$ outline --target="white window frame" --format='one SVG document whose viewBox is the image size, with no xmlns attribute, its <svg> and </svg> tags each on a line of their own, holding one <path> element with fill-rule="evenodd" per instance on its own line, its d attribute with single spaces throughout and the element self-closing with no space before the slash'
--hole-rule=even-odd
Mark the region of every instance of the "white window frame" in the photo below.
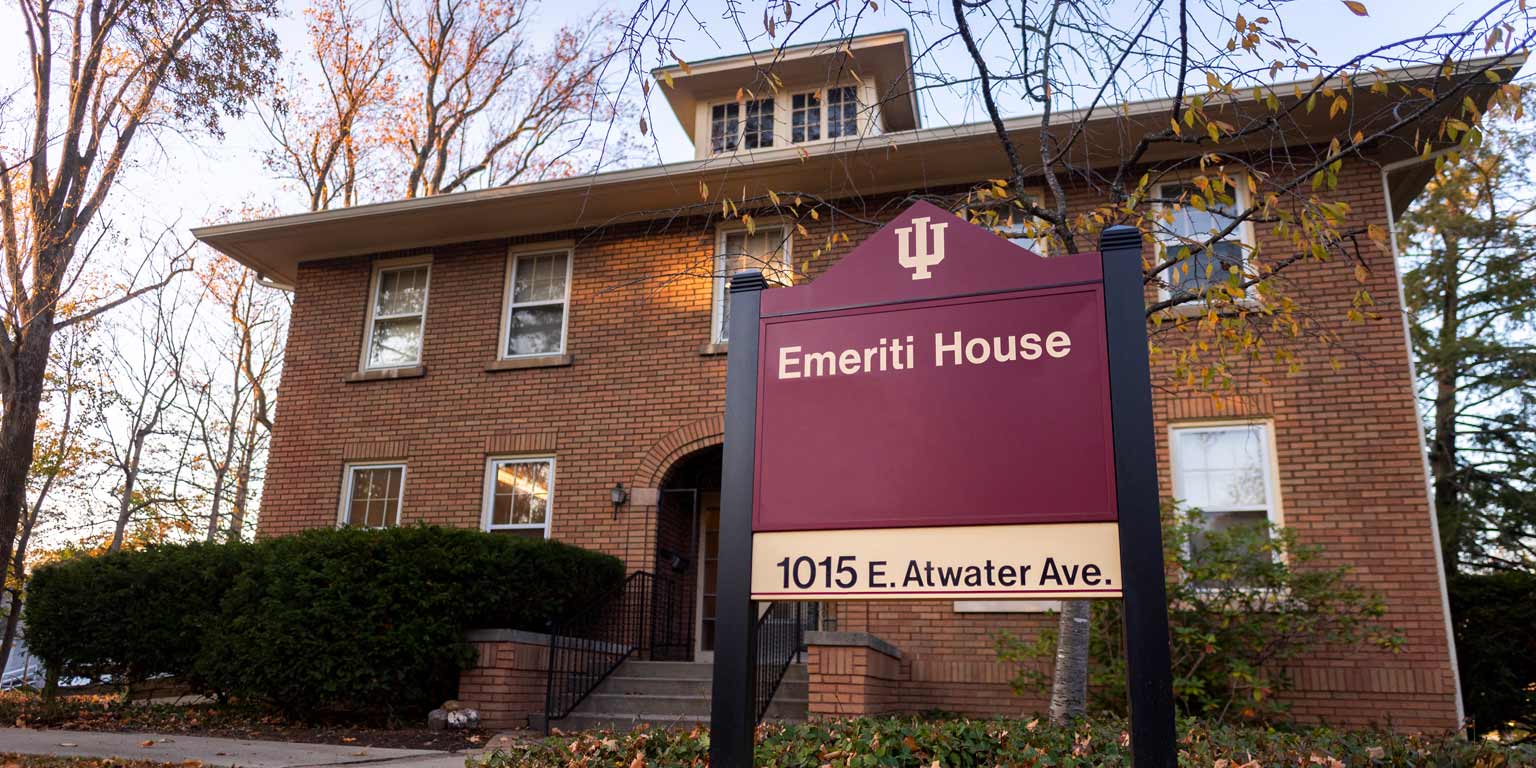
<svg viewBox="0 0 1536 768">
<path fill-rule="evenodd" d="M 876 84 L 870 77 L 861 81 L 843 80 L 814 87 L 780 88 L 770 93 L 752 96 L 743 95 L 741 99 L 731 97 L 700 101 L 695 124 L 696 158 L 700 159 L 731 154 L 738 151 L 754 152 L 780 150 L 828 142 L 858 139 L 878 134 L 882 126 Z M 748 148 L 743 145 L 748 102 L 773 98 L 774 145 L 768 147 Z M 852 88 L 857 102 L 855 130 L 853 134 L 832 138 L 827 135 L 829 115 L 827 96 L 833 88 Z M 792 132 L 793 96 L 811 93 L 820 94 L 820 137 L 814 140 L 794 141 Z M 735 147 L 714 151 L 713 112 L 715 107 L 727 104 L 738 104 L 738 120 Z"/>
<path fill-rule="evenodd" d="M 426 334 L 426 323 L 432 278 L 432 259 L 430 255 L 397 259 L 382 260 L 374 263 L 369 284 L 364 335 L 359 364 L 360 370 L 367 371 L 407 369 L 420 366 L 424 357 Z M 410 317 L 414 315 L 391 315 L 381 317 L 377 315 L 378 289 L 383 275 L 388 272 L 411 270 L 425 266 L 427 273 L 427 282 L 419 315 L 421 322 L 421 337 L 416 352 L 415 360 L 407 364 L 371 365 L 371 348 L 377 321 Z"/>
<path fill-rule="evenodd" d="M 1247 419 L 1181 422 L 1168 424 L 1168 441 L 1171 478 L 1174 498 L 1181 503 L 1185 501 L 1182 486 L 1179 442 L 1176 437 L 1179 432 L 1206 431 L 1259 428 L 1265 454 L 1262 464 L 1266 497 L 1266 515 L 1270 526 L 1281 527 L 1284 523 L 1284 512 L 1278 485 L 1278 461 L 1274 425 L 1271 419 Z M 1254 511 L 1252 506 L 1231 506 L 1227 507 L 1200 507 L 1201 511 L 1209 515 L 1230 512 Z"/>
<path fill-rule="evenodd" d="M 571 304 L 570 300 L 575 253 L 573 243 L 563 242 L 512 247 L 508 249 L 507 265 L 505 270 L 499 342 L 497 357 L 501 360 L 536 358 L 563 355 L 566 351 Z M 508 354 L 510 337 L 510 321 L 513 311 L 518 308 L 536 306 L 552 306 L 558 304 L 564 307 L 559 348 L 555 351 L 516 355 Z M 520 258 L 551 255 L 563 252 L 566 258 L 565 292 L 560 300 L 534 301 L 514 303 L 515 272 Z"/>
<path fill-rule="evenodd" d="M 1239 224 L 1234 237 L 1229 235 L 1229 240 L 1235 239 L 1241 246 L 1243 261 L 1242 268 L 1246 279 L 1257 242 L 1255 226 L 1251 219 L 1246 219 Z M 1164 230 L 1161 215 L 1167 206 L 1159 201 L 1155 207 L 1158 225 L 1154 231 L 1154 237 L 1168 249 L 1186 245 L 1180 239 Z M 1175 177 L 1158 181 L 1153 187 L 1157 198 L 1164 199 L 1168 198 L 1164 188 L 1192 186 L 1193 177 Z M 1233 194 L 1233 204 L 1239 213 L 1250 206 L 1250 196 L 1245 184 L 1235 181 L 1229 185 Z M 1163 275 L 1158 288 L 1160 300 L 1172 298 L 1168 277 L 1177 266 L 1171 266 Z M 1246 296 L 1239 303 L 1250 303 L 1256 300 L 1255 286 L 1250 286 L 1245 290 Z M 1184 305 L 1193 307 L 1193 311 L 1204 311 L 1198 306 L 1203 302 L 1195 301 Z"/>
<path fill-rule="evenodd" d="M 723 315 L 729 276 L 725 274 L 723 261 L 727 235 L 748 231 L 745 225 L 734 223 L 717 227 L 714 252 L 712 259 L 712 275 L 711 324 L 710 339 L 713 344 L 729 343 L 723 333 Z M 794 231 L 791 220 L 774 218 L 753 225 L 753 231 L 758 232 L 767 229 L 782 229 L 784 234 L 784 273 L 793 276 L 793 249 Z"/>
<path fill-rule="evenodd" d="M 489 532 L 500 531 L 533 530 L 542 530 L 544 539 L 549 539 L 555 510 L 555 499 L 557 460 L 554 455 L 501 455 L 486 457 L 482 497 L 481 530 Z M 545 512 L 545 521 L 541 524 L 512 524 L 494 525 L 492 521 L 494 509 L 495 475 L 497 467 L 502 464 L 524 464 L 541 463 L 548 463 L 548 500 Z"/>
<path fill-rule="evenodd" d="M 365 470 L 400 469 L 400 486 L 395 519 L 392 526 L 399 527 L 403 518 L 405 493 L 408 471 L 406 463 L 397 461 L 370 461 L 344 463 L 341 495 L 336 524 L 338 528 L 348 526 L 347 516 L 351 506 L 355 472 Z M 363 529 L 376 530 L 381 527 L 367 526 L 356 526 Z M 393 527 L 386 525 L 381 528 Z"/>
</svg>

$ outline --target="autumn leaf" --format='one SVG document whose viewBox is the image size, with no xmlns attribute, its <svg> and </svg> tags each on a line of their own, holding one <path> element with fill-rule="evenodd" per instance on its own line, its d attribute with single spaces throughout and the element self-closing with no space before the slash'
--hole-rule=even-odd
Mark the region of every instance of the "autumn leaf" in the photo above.
<svg viewBox="0 0 1536 768">
<path fill-rule="evenodd" d="M 1368 11 L 1365 5 L 1357 0 L 1342 0 L 1343 4 L 1354 14 L 1357 16 L 1365 17 L 1369 15 Z"/>
</svg>

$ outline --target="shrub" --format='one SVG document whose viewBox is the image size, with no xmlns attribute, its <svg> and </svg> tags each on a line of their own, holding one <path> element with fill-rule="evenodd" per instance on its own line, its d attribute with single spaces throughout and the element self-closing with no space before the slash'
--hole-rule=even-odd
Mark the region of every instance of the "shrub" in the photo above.
<svg viewBox="0 0 1536 768">
<path fill-rule="evenodd" d="M 24 610 L 29 648 L 55 672 L 67 676 L 96 678 L 105 676 L 132 683 L 158 674 L 185 674 L 193 670 L 205 628 L 217 621 L 220 600 L 250 555 L 251 545 L 239 543 L 213 545 L 201 544 L 169 545 L 67 560 L 36 569 L 30 581 Z"/>
<path fill-rule="evenodd" d="M 250 544 L 160 546 L 146 551 L 77 559 L 39 568 L 32 580 L 26 615 L 32 649 L 56 672 L 79 676 L 116 675 L 132 680 L 158 674 L 174 674 L 200 691 L 267 703 L 295 716 L 335 709 L 357 713 L 416 714 L 450 696 L 471 651 L 461 638 L 465 628 L 500 627 L 540 631 L 575 605 L 618 586 L 625 570 L 618 559 L 556 542 L 495 535 L 469 530 L 419 526 L 386 530 L 322 529 Z"/>
<path fill-rule="evenodd" d="M 1536 574 L 1521 571 L 1455 576 L 1449 585 L 1461 686 L 1468 713 L 1477 729 L 1483 731 L 1513 728 L 1526 731 L 1536 730 L 1536 600 Z"/>
<path fill-rule="evenodd" d="M 828 766 L 879 766 L 883 768 L 979 768 L 993 766 L 1130 766 L 1130 754 L 1124 721 L 1111 717 L 1070 727 L 1054 727 L 1038 721 L 998 720 L 925 721 L 911 718 L 866 718 L 759 727 L 753 765 L 771 768 L 824 768 Z M 1407 736 L 1381 732 L 1345 732 L 1319 728 L 1287 731 L 1183 721 L 1178 724 L 1180 766 L 1372 766 L 1383 768 L 1523 766 L 1536 759 L 1536 749 L 1462 740 L 1455 735 Z M 472 759 L 469 764 L 481 768 L 564 768 L 568 766 L 643 766 L 655 768 L 708 765 L 709 733 L 701 727 L 690 730 L 638 730 L 627 733 L 592 732 L 513 744 Z"/>
<path fill-rule="evenodd" d="M 1350 584 L 1348 568 L 1320 565 L 1321 547 L 1300 543 L 1292 530 L 1265 525 L 1243 526 L 1207 532 L 1198 511 L 1164 515 L 1164 562 L 1172 566 L 1167 588 L 1174 696 L 1181 712 L 1222 721 L 1233 719 L 1272 721 L 1283 718 L 1287 706 L 1276 696 L 1289 687 L 1288 665 L 1322 647 L 1372 645 L 1395 653 L 1403 641 L 1380 622 L 1386 612 L 1383 600 Z M 1094 603 L 1090 655 L 1090 687 L 1094 708 L 1123 715 L 1126 701 L 1126 675 L 1122 641 L 1121 605 L 1117 600 Z M 1056 635 L 1053 627 L 1027 642 L 1005 633 L 997 637 L 1000 659 L 1026 663 L 1013 682 L 1015 690 L 1049 691 L 1050 681 L 1040 662 L 1054 658 Z"/>
</svg>

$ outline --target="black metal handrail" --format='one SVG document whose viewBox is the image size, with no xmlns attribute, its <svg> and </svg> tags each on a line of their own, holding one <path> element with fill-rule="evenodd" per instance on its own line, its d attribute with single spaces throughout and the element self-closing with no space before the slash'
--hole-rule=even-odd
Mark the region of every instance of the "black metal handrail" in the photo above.
<svg viewBox="0 0 1536 768">
<path fill-rule="evenodd" d="M 654 577 L 650 572 L 632 573 L 620 587 L 550 625 L 549 657 L 544 726 L 547 733 L 551 721 L 567 716 L 605 679 L 626 660 L 643 648 L 650 623 Z"/>
<path fill-rule="evenodd" d="M 768 608 L 758 619 L 756 635 L 757 645 L 757 657 L 755 667 L 755 715 L 758 722 L 762 721 L 789 666 L 804 648 L 807 611 L 805 603 L 778 601 L 770 604 Z"/>
</svg>

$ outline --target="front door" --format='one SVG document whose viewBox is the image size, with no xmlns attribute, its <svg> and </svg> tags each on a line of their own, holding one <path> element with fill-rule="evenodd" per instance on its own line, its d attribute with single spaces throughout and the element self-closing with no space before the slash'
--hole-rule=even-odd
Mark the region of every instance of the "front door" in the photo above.
<svg viewBox="0 0 1536 768">
<path fill-rule="evenodd" d="M 699 494 L 699 519 L 697 548 L 698 558 L 698 609 L 695 613 L 698 617 L 696 658 L 700 661 L 708 661 L 713 659 L 716 623 L 720 516 L 720 493 L 716 491 L 706 491 Z"/>
</svg>

